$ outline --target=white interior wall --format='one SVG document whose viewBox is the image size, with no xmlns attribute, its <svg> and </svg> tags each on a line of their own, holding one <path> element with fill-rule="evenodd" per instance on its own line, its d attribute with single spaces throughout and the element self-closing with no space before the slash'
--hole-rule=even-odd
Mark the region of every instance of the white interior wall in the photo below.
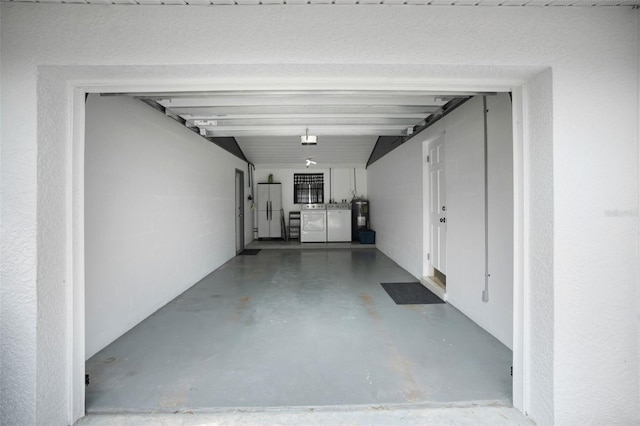
<svg viewBox="0 0 640 426">
<path fill-rule="evenodd" d="M 419 135 L 370 166 L 368 171 L 371 200 L 384 208 L 372 212 L 372 224 L 383 231 L 378 235 L 377 247 L 418 278 L 424 275 L 423 267 L 425 255 L 423 238 L 429 238 L 428 229 L 423 231 L 429 213 L 423 209 L 423 186 L 429 187 L 428 178 L 423 172 L 423 163 L 426 159 L 427 152 L 423 142 L 431 141 L 444 131 L 447 221 L 447 255 L 446 268 L 448 301 L 511 349 L 513 343 L 513 175 L 511 106 L 507 93 L 488 98 L 489 160 L 489 190 L 491 207 L 489 211 L 489 241 L 490 301 L 482 303 L 485 269 L 484 220 L 484 121 L 482 97 L 475 97 Z"/>
<path fill-rule="evenodd" d="M 479 322 L 483 327 L 491 328 L 495 336 L 511 349 L 513 349 L 513 337 L 514 323 L 513 319 L 514 295 L 514 218 L 513 133 L 512 102 L 508 94 L 504 93 L 497 96 L 487 96 L 488 172 L 488 225 L 489 233 L 488 246 L 489 250 L 488 263 L 490 277 L 489 282 L 489 302 L 481 304 L 480 308 L 488 321 L 486 326 Z"/>
<path fill-rule="evenodd" d="M 263 82 L 269 80 L 287 84 L 320 78 L 331 88 L 333 82 L 394 82 L 442 90 L 453 87 L 467 89 L 524 84 L 524 218 L 526 283 L 522 294 L 526 302 L 525 410 L 539 423 L 638 422 L 638 373 L 638 344 L 637 305 L 631 297 L 638 285 L 638 222 L 631 218 L 612 219 L 603 215 L 604 208 L 636 209 L 638 205 L 638 12 L 625 7 L 593 8 L 552 8 L 300 6 L 201 7 L 56 5 L 2 2 L 1 31 L 2 136 L 0 274 L 2 340 L 2 421 L 8 424 L 67 421 L 69 401 L 69 338 L 72 298 L 64 285 L 72 283 L 69 231 L 73 226 L 71 180 L 69 86 L 79 81 L 131 85 L 234 81 Z M 603 284 L 613 280 L 616 291 L 603 291 Z M 139 31 L 150 27 L 166 29 L 159 32 Z"/>
<path fill-rule="evenodd" d="M 137 100 L 127 97 L 105 97 L 91 94 L 86 105 L 85 170 L 85 268 L 86 358 L 90 357 L 235 255 L 235 195 L 234 178 L 235 168 L 246 170 L 246 163 Z M 252 217 L 246 217 L 246 228 L 252 227 Z"/>
<path fill-rule="evenodd" d="M 367 187 L 366 170 L 363 168 L 343 168 L 341 167 L 331 168 L 331 181 L 329 177 L 330 172 L 328 168 L 303 168 L 297 169 L 277 167 L 271 167 L 267 165 L 256 165 L 255 178 L 256 183 L 264 183 L 268 182 L 268 175 L 273 174 L 273 183 L 282 183 L 282 204 L 285 215 L 287 226 L 289 211 L 300 211 L 301 205 L 293 204 L 293 175 L 296 173 L 322 173 L 324 180 L 324 200 L 327 204 L 330 199 L 330 195 L 337 202 L 346 199 L 350 202 L 356 189 L 358 196 L 366 197 L 367 193 Z"/>
<path fill-rule="evenodd" d="M 329 180 L 331 188 L 328 199 L 333 199 L 337 204 L 343 200 L 350 202 L 354 197 L 367 199 L 367 188 L 366 169 L 362 167 L 346 168 L 337 167 L 331 169 L 331 176 Z"/>
<path fill-rule="evenodd" d="M 511 349 L 513 343 L 513 174 L 511 105 L 507 93 L 494 97 L 487 97 L 487 110 L 489 201 L 489 302 L 482 302 L 482 295 L 485 285 L 485 220 L 484 177 L 484 118 L 482 97 L 475 97 L 443 119 L 445 147 L 447 214 L 447 300 Z"/>
<path fill-rule="evenodd" d="M 371 207 L 370 212 L 371 228 L 376 231 L 376 247 L 413 275 L 420 278 L 423 274 L 423 264 L 422 235 L 423 229 L 422 214 L 423 210 L 422 201 L 422 145 L 412 140 L 397 148 L 368 167 L 367 172 L 367 185 Z"/>
<path fill-rule="evenodd" d="M 484 130 L 482 106 L 482 98 L 475 97 L 444 118 L 445 162 L 447 217 L 446 237 L 447 245 L 447 297 L 449 302 L 486 329 L 487 317 L 480 312 L 482 302 L 481 293 L 484 287 L 484 183 L 483 148 Z"/>
</svg>

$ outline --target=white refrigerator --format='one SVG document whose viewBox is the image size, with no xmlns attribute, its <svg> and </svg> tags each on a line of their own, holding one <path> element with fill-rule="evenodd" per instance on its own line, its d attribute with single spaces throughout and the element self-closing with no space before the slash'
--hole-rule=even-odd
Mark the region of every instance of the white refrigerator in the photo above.
<svg viewBox="0 0 640 426">
<path fill-rule="evenodd" d="M 280 211 L 282 207 L 282 185 L 279 183 L 258 183 L 257 201 L 258 229 L 258 238 L 281 238 L 281 215 Z"/>
</svg>

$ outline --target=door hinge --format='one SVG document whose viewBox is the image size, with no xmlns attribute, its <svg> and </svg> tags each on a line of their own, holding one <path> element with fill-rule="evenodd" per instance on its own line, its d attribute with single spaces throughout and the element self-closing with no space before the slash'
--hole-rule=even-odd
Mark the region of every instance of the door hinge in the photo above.
<svg viewBox="0 0 640 426">
<path fill-rule="evenodd" d="M 430 164 L 430 156 L 427 156 L 427 163 Z"/>
<path fill-rule="evenodd" d="M 513 376 L 513 366 L 511 366 L 510 371 L 511 376 Z"/>
<path fill-rule="evenodd" d="M 90 383 L 90 381 L 89 374 L 86 374 L 85 377 L 85 384 L 87 387 Z"/>
<path fill-rule="evenodd" d="M 430 260 L 430 253 L 427 253 L 427 260 Z"/>
</svg>

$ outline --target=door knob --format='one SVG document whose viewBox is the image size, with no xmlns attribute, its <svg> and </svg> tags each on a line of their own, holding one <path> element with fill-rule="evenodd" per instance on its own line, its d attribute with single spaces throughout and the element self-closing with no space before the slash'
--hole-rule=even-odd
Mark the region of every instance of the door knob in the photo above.
<svg viewBox="0 0 640 426">
<path fill-rule="evenodd" d="M 442 211 L 446 211 L 446 207 L 444 206 L 442 206 Z"/>
</svg>

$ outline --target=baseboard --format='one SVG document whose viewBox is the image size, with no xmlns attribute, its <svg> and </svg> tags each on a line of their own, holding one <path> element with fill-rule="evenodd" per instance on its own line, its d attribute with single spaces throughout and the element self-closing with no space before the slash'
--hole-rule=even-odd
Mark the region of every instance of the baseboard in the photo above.
<svg viewBox="0 0 640 426">
<path fill-rule="evenodd" d="M 421 283 L 436 295 L 444 301 L 447 301 L 446 289 L 439 282 L 434 280 L 430 277 L 422 277 L 420 280 Z"/>
</svg>

